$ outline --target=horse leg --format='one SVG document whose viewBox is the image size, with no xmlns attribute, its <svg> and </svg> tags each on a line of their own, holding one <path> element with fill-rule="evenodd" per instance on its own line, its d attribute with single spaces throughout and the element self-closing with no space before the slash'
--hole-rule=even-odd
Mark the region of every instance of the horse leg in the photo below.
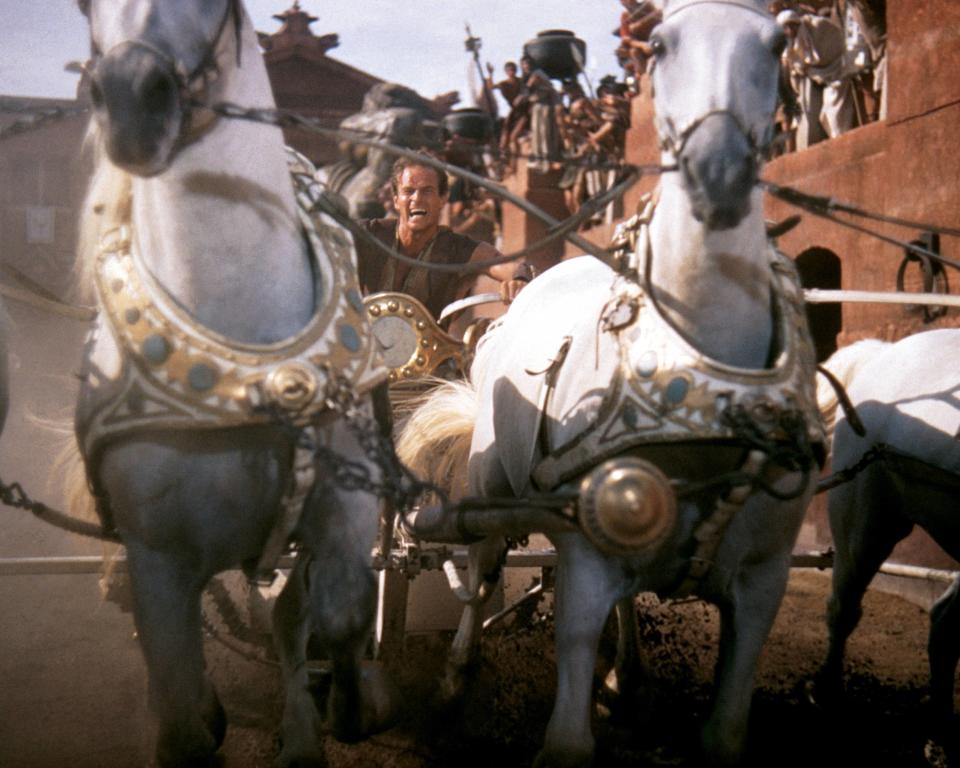
<svg viewBox="0 0 960 768">
<path fill-rule="evenodd" d="M 127 546 L 131 582 L 134 596 L 134 616 L 148 671 L 148 686 L 151 707 L 158 719 L 157 760 L 161 766 L 205 766 L 222 743 L 226 727 L 225 714 L 215 691 L 206 677 L 202 643 L 200 597 L 204 585 L 197 573 L 180 559 L 154 551 L 129 540 Z"/>
<path fill-rule="evenodd" d="M 454 701 L 463 695 L 470 667 L 474 664 L 479 654 L 484 606 L 499 581 L 506 544 L 502 537 L 490 537 L 470 545 L 468 552 L 466 595 L 459 596 L 464 605 L 456 634 L 448 654 L 444 678 L 441 682 L 440 695 L 443 701 Z M 510 483 L 503 466 L 500 452 L 496 448 L 495 432 L 492 422 L 492 408 L 480 411 L 474 427 L 468 471 L 470 493 L 480 496 L 512 496 Z"/>
<path fill-rule="evenodd" d="M 448 654 L 444 678 L 441 684 L 441 698 L 446 701 L 456 700 L 463 695 L 469 670 L 479 655 L 484 606 L 499 581 L 502 559 L 507 546 L 502 538 L 487 538 L 470 546 L 468 550 L 467 581 L 467 591 L 473 596 L 465 602 L 456 634 Z"/>
<path fill-rule="evenodd" d="M 882 467 L 875 465 L 866 469 L 851 483 L 833 490 L 829 498 L 829 517 L 835 552 L 832 577 L 832 589 L 827 608 L 828 651 L 810 690 L 811 699 L 818 705 L 835 706 L 841 693 L 846 642 L 862 616 L 861 602 L 870 582 L 897 542 L 910 532 L 912 524 L 899 515 L 898 504 L 890 484 L 885 482 Z"/>
<path fill-rule="evenodd" d="M 379 665 L 360 665 L 371 640 L 376 611 L 377 587 L 371 556 L 377 535 L 380 517 L 380 499 L 368 490 L 353 491 L 318 482 L 309 501 L 314 512 L 301 522 L 298 537 L 308 558 L 306 566 L 306 591 L 313 630 L 319 643 L 328 653 L 332 663 L 332 685 L 328 702 L 328 712 L 333 733 L 341 741 L 355 741 L 390 725 L 395 694 Z M 342 423 L 329 429 L 327 441 L 344 458 L 356 464 L 365 463 L 370 473 L 372 483 L 379 481 L 378 470 Z"/>
<path fill-rule="evenodd" d="M 930 668 L 930 685 L 931 741 L 956 759 L 957 739 L 953 726 L 955 676 L 960 652 L 960 577 L 958 577 L 934 605 L 931 611 L 931 626 L 928 645 L 928 652 Z"/>
<path fill-rule="evenodd" d="M 746 743 L 748 722 L 756 669 L 761 650 L 776 617 L 785 591 L 789 568 L 789 550 L 781 554 L 743 567 L 737 574 L 732 595 L 718 601 L 721 620 L 719 650 L 715 673 L 714 700 L 711 713 L 701 732 L 701 744 L 704 755 L 709 765 L 736 765 L 740 760 Z"/>
<path fill-rule="evenodd" d="M 379 519 L 379 499 L 368 491 L 350 491 L 330 485 L 321 476 L 309 495 L 294 538 L 301 544 L 294 569 L 274 608 L 274 628 L 276 644 L 286 682 L 286 696 L 282 726 L 283 747 L 277 763 L 284 766 L 324 764 L 323 750 L 319 732 L 320 717 L 310 690 L 306 662 L 308 641 L 313 633 L 332 663 L 332 683 L 327 703 L 331 729 L 338 739 L 351 742 L 388 725 L 393 696 L 379 670 L 362 668 L 361 662 L 369 642 L 376 609 L 376 585 L 371 560 Z M 321 435 L 326 445 L 335 446 L 340 459 L 367 466 L 372 484 L 379 482 L 378 474 L 344 424 L 334 424 Z"/>
<path fill-rule="evenodd" d="M 594 738 L 590 727 L 594 672 L 599 640 L 606 620 L 615 602 L 620 599 L 626 587 L 620 565 L 603 557 L 577 534 L 566 534 L 557 538 L 558 559 L 555 592 L 555 626 L 557 665 L 557 686 L 554 707 L 546 731 L 544 746 L 534 764 L 539 768 L 571 768 L 591 765 L 594 751 Z"/>
<path fill-rule="evenodd" d="M 322 741 L 320 737 L 321 719 L 311 692 L 308 670 L 306 665 L 307 649 L 311 626 L 309 620 L 306 575 L 306 557 L 298 557 L 281 593 L 275 602 L 272 619 L 274 644 L 281 666 L 284 683 L 285 701 L 281 726 L 281 752 L 277 759 L 277 766 L 322 766 L 326 764 Z"/>
<path fill-rule="evenodd" d="M 648 677 L 647 663 L 640 647 L 640 638 L 636 607 L 633 596 L 628 596 L 617 601 L 615 608 L 617 624 L 617 648 L 615 662 L 604 682 L 605 693 L 612 698 L 616 704 L 631 702 L 639 692 L 641 681 Z"/>
</svg>

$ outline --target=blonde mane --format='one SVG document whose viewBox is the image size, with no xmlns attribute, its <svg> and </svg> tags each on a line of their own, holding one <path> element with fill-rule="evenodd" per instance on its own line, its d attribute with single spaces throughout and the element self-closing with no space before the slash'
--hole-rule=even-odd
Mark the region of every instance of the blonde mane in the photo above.
<svg viewBox="0 0 960 768">
<path fill-rule="evenodd" d="M 477 390 L 469 380 L 438 381 L 417 403 L 411 403 L 412 413 L 405 421 L 399 431 L 396 447 L 398 457 L 416 475 L 443 489 L 450 496 L 457 497 L 465 494 L 467 483 L 467 466 L 478 408 Z"/>
<path fill-rule="evenodd" d="M 840 349 L 822 364 L 839 382 L 846 390 L 864 364 L 890 343 L 875 339 L 863 339 Z M 817 379 L 817 402 L 828 436 L 832 435 L 836 421 L 836 413 L 839 403 L 836 391 L 826 377 L 820 375 Z"/>
</svg>

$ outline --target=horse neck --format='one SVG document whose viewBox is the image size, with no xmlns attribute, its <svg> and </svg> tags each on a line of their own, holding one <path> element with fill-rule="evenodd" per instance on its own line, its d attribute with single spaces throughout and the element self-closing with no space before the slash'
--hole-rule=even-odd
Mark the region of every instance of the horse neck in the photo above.
<svg viewBox="0 0 960 768">
<path fill-rule="evenodd" d="M 299 220 L 280 130 L 264 125 L 220 118 L 203 138 L 181 149 L 170 168 L 153 178 L 135 177 L 132 184 L 132 223 L 141 259 L 166 291 L 201 324 L 230 338 L 249 343 L 270 343 L 290 337 L 305 326 L 314 311 L 314 283 L 308 247 Z M 232 101 L 246 106 L 273 107 L 269 81 L 249 18 L 243 20 L 241 67 L 225 66 L 210 101 Z"/>
<path fill-rule="evenodd" d="M 767 364 L 774 335 L 774 322 L 771 310 L 771 281 L 766 238 L 759 190 L 752 192 L 751 211 L 737 227 L 726 231 L 709 230 L 693 216 L 685 190 L 674 176 L 664 176 L 661 182 L 661 196 L 650 226 L 651 249 L 649 274 L 652 294 L 663 314 L 697 350 L 715 360 L 734 366 L 760 368 Z"/>
</svg>

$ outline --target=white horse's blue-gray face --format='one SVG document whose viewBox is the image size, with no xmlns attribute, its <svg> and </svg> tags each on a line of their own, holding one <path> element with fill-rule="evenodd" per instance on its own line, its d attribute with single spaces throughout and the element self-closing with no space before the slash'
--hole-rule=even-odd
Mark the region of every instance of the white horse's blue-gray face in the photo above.
<svg viewBox="0 0 960 768">
<path fill-rule="evenodd" d="M 106 150 L 114 163 L 137 175 L 152 175 L 163 171 L 169 164 L 184 126 L 187 94 L 193 80 L 206 70 L 225 25 L 230 24 L 235 0 L 81 0 L 80 5 L 89 20 L 93 61 L 91 93 L 95 115 L 103 134 Z"/>
<path fill-rule="evenodd" d="M 737 3 L 681 0 L 666 5 L 663 23 L 650 35 L 654 55 L 653 84 L 658 127 L 665 152 L 676 162 L 696 218 L 715 230 L 735 227 L 750 210 L 750 194 L 756 182 L 761 155 L 772 135 L 774 111 L 776 107 L 780 56 L 786 42 L 783 33 L 769 14 L 748 2 Z"/>
</svg>

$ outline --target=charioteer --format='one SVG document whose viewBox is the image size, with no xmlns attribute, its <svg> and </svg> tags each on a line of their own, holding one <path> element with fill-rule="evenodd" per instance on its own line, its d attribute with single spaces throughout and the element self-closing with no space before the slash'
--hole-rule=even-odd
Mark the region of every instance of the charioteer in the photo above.
<svg viewBox="0 0 960 768">
<path fill-rule="evenodd" d="M 459 234 L 440 224 L 441 215 L 448 198 L 448 180 L 445 174 L 415 160 L 401 158 L 394 166 L 391 178 L 391 188 L 396 218 L 364 220 L 363 226 L 385 245 L 424 264 L 479 264 L 495 260 L 502 255 L 493 245 Z M 460 274 L 412 266 L 389 257 L 374 245 L 357 239 L 358 274 L 362 290 L 367 294 L 383 291 L 398 291 L 417 298 L 436 319 L 445 306 L 469 294 L 478 272 Z M 520 261 L 489 265 L 480 272 L 500 282 L 500 299 L 509 304 L 535 273 L 531 264 Z"/>
</svg>

